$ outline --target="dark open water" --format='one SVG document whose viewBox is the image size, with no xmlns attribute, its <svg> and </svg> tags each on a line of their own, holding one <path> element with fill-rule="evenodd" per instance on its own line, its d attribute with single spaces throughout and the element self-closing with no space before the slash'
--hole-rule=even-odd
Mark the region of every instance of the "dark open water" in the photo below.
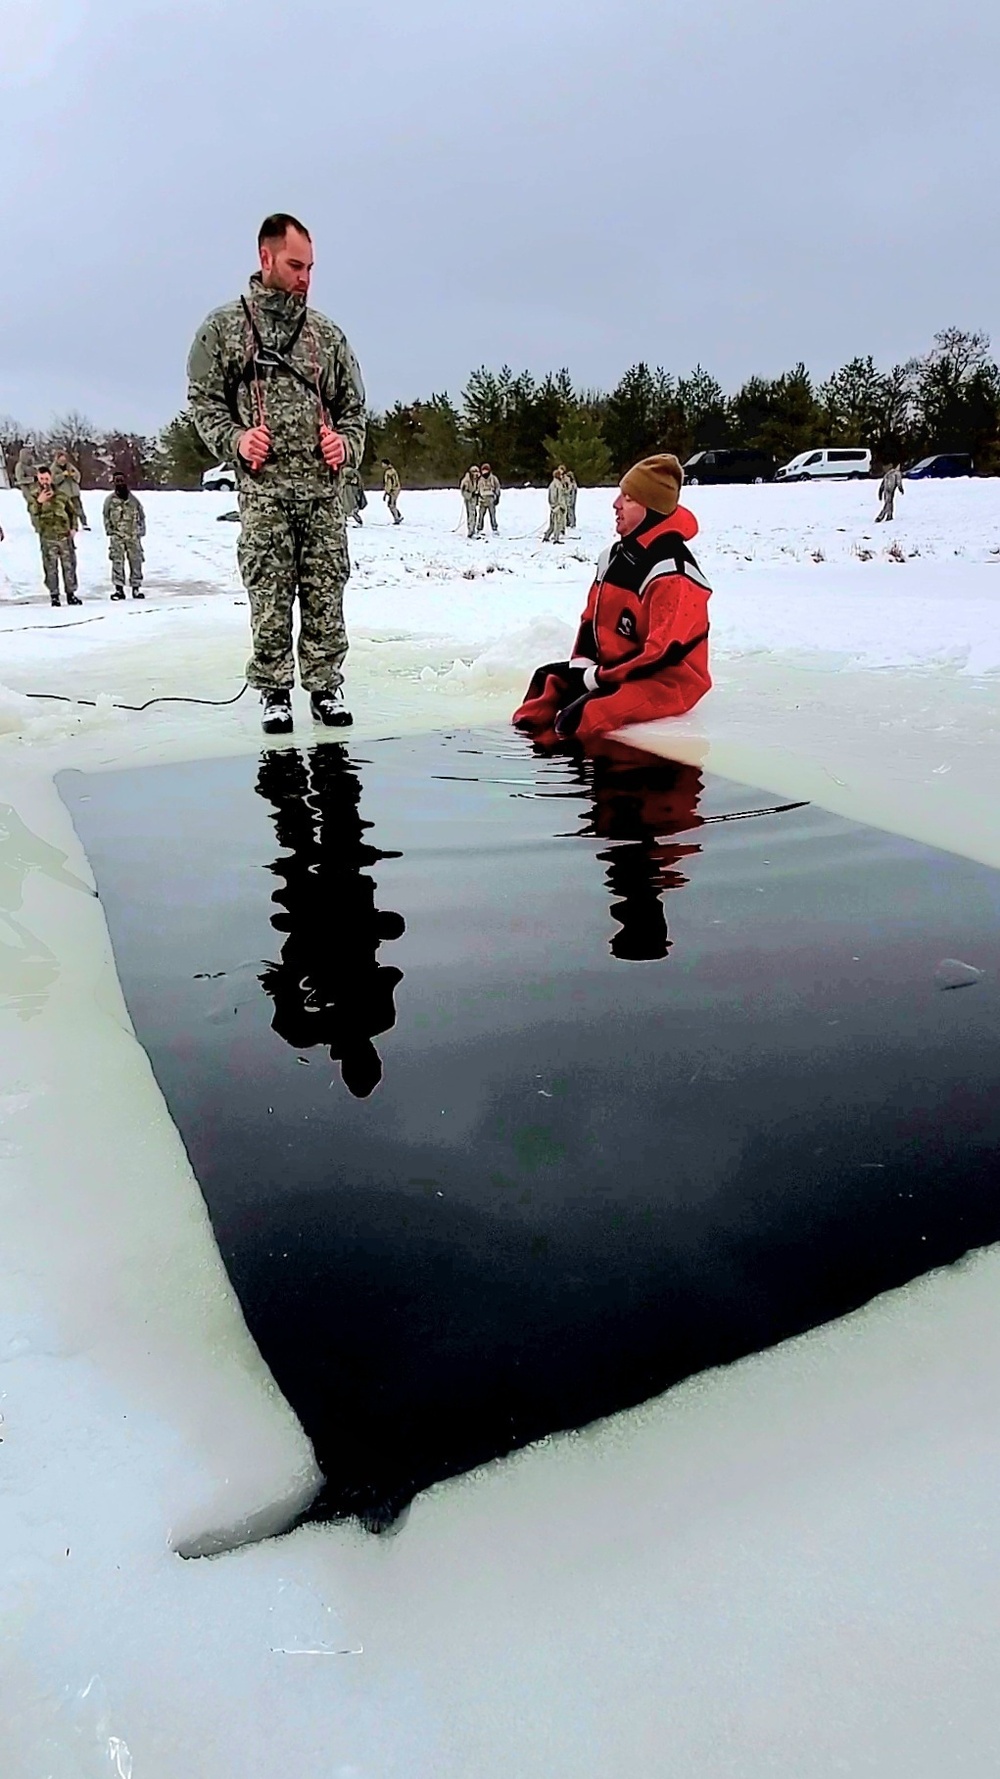
<svg viewBox="0 0 1000 1779">
<path fill-rule="evenodd" d="M 808 807 L 728 822 L 716 817 L 774 806 L 774 796 L 648 757 L 542 759 L 516 737 L 462 733 L 95 775 L 63 774 L 60 783 L 96 874 L 130 1011 L 207 1199 L 219 1246 L 259 1348 L 313 1441 L 328 1483 L 315 1512 L 387 1526 L 420 1489 L 528 1442 L 641 1402 L 698 1369 L 734 1359 L 834 1317 L 1000 1234 L 999 874 Z M 975 987 L 942 992 L 934 968 L 950 955 L 986 970 Z"/>
</svg>

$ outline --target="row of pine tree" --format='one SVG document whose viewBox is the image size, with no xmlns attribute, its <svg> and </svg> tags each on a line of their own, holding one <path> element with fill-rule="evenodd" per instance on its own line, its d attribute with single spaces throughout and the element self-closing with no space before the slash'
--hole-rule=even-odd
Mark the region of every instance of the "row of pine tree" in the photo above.
<svg viewBox="0 0 1000 1779">
<path fill-rule="evenodd" d="M 1000 375 L 987 334 L 952 328 L 940 331 L 928 353 L 883 372 L 870 357 L 856 358 L 817 385 L 803 363 L 777 377 L 753 376 L 731 395 L 701 366 L 681 377 L 640 362 L 629 369 L 610 393 L 576 389 L 568 369 L 538 378 L 526 371 L 477 369 L 457 400 L 439 393 L 372 414 L 365 469 L 376 481 L 380 458 L 390 458 L 407 487 L 454 486 L 472 462 L 488 461 L 506 485 L 544 483 L 557 463 L 567 463 L 583 486 L 607 485 L 641 456 L 669 448 L 684 459 L 698 448 L 732 445 L 762 449 L 784 462 L 798 451 L 826 444 L 870 446 L 877 462 L 910 461 L 930 451 L 970 451 L 981 471 L 1000 469 Z M 100 432 L 78 413 L 62 416 L 44 435 L 30 433 L 11 418 L 0 419 L 0 444 L 10 472 L 25 441 L 47 451 L 64 444 L 73 454 L 89 487 L 109 486 L 114 472 L 122 469 L 135 487 L 196 487 L 211 461 L 185 412 L 179 415 L 154 439 L 127 432 Z"/>
</svg>

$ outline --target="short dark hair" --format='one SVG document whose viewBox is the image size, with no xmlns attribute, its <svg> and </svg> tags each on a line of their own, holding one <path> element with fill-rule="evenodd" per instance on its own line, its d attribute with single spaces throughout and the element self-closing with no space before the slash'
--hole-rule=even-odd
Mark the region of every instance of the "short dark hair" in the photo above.
<svg viewBox="0 0 1000 1779">
<path fill-rule="evenodd" d="M 284 240 L 290 227 L 311 240 L 310 232 L 296 217 L 288 213 L 273 213 L 265 218 L 258 232 L 258 249 L 266 242 Z"/>
</svg>

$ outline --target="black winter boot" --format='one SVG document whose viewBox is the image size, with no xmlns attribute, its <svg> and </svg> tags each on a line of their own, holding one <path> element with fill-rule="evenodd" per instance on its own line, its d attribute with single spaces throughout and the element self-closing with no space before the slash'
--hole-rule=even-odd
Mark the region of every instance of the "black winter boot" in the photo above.
<svg viewBox="0 0 1000 1779">
<path fill-rule="evenodd" d="M 110 597 L 114 601 L 123 601 L 125 597 L 124 587 L 115 586 Z"/>
<path fill-rule="evenodd" d="M 283 734 L 293 732 L 293 719 L 291 705 L 291 695 L 288 689 L 281 688 L 267 691 L 262 694 L 262 728 L 266 734 Z"/>
<path fill-rule="evenodd" d="M 78 606 L 82 604 L 82 602 L 78 595 L 69 592 L 66 597 L 66 604 L 69 606 Z"/>
<path fill-rule="evenodd" d="M 311 712 L 315 720 L 321 722 L 324 726 L 337 727 L 348 726 L 353 723 L 352 715 L 345 705 L 342 691 L 339 687 L 332 690 L 313 692 L 310 697 Z"/>
</svg>

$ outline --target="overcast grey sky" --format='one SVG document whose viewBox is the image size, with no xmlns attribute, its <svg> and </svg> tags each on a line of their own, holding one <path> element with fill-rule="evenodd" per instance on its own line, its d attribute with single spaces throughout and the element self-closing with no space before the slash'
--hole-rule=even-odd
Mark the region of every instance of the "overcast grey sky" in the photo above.
<svg viewBox="0 0 1000 1779">
<path fill-rule="evenodd" d="M 543 370 L 567 364 L 579 384 L 609 385 L 639 357 L 682 372 L 700 361 L 731 387 L 752 371 L 777 372 L 801 357 L 820 375 L 860 350 L 890 364 L 920 349 L 948 322 L 1000 331 L 1000 249 L 996 225 L 1000 138 L 995 125 L 1000 9 L 995 0 L 538 0 L 43 0 L 0 0 L 0 215 L 7 252 L 0 317 L 0 409 L 37 424 L 72 406 L 102 423 L 158 429 L 183 403 L 185 350 L 203 312 L 238 293 L 255 262 L 255 229 L 267 209 L 290 208 L 313 228 L 317 259 L 313 301 L 349 332 L 375 405 L 460 385 L 478 362 Z"/>
</svg>

